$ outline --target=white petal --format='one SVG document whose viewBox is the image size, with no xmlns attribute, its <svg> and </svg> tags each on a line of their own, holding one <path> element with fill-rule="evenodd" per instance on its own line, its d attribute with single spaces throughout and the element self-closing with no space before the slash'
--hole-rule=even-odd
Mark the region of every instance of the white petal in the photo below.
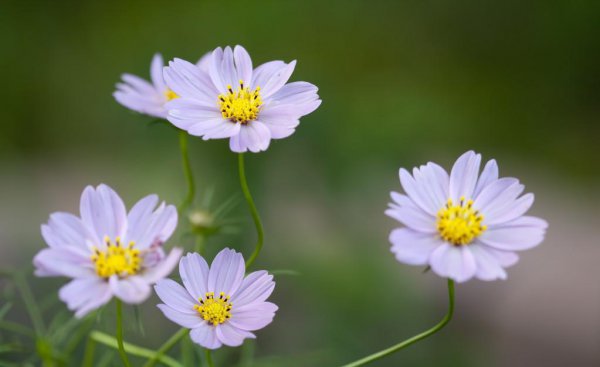
<svg viewBox="0 0 600 367">
<path fill-rule="evenodd" d="M 126 230 L 127 224 L 127 216 L 125 207 L 121 199 L 116 192 L 106 185 L 102 184 L 95 189 L 90 186 L 86 187 L 81 198 L 80 208 L 82 221 L 95 232 L 98 244 L 100 244 L 105 236 L 109 237 L 113 240 L 117 237 L 123 236 Z"/>
<path fill-rule="evenodd" d="M 473 198 L 473 194 L 478 178 L 481 159 L 481 155 L 476 154 L 472 151 L 468 151 L 458 158 L 452 169 L 450 176 L 449 187 L 450 197 L 454 202 L 458 202 L 463 195 L 468 200 Z"/>
<path fill-rule="evenodd" d="M 79 218 L 69 213 L 56 212 L 50 215 L 50 218 L 47 224 L 41 226 L 42 235 L 48 246 L 53 247 L 71 246 L 78 247 L 86 247 L 87 240 L 91 240 L 94 238 Z"/>
<path fill-rule="evenodd" d="M 270 143 L 271 138 L 270 131 L 264 124 L 259 121 L 253 121 L 245 125 L 241 126 L 239 134 L 235 135 L 230 138 L 230 149 L 235 152 L 241 153 L 246 151 L 257 152 L 263 151 L 267 149 Z"/>
<path fill-rule="evenodd" d="M 424 185 L 419 185 L 413 176 L 406 170 L 402 168 L 399 172 L 400 181 L 403 188 L 406 193 L 414 202 L 417 206 L 430 215 L 435 216 L 441 207 L 435 202 L 431 200 L 431 198 L 427 192 L 427 187 Z M 418 169 L 414 171 L 418 173 Z M 422 179 L 420 176 L 420 180 L 422 183 Z"/>
<path fill-rule="evenodd" d="M 235 64 L 237 72 L 238 81 L 241 80 L 245 82 L 246 84 L 250 84 L 252 79 L 252 62 L 250 57 L 247 51 L 241 46 L 237 45 L 234 49 L 234 54 Z"/>
<path fill-rule="evenodd" d="M 151 74 L 151 78 L 155 88 L 159 92 L 164 92 L 166 89 L 166 87 L 163 76 L 163 65 L 164 67 L 163 59 L 160 53 L 156 53 L 152 59 L 150 72 Z"/>
<path fill-rule="evenodd" d="M 157 282 L 154 288 L 159 298 L 170 308 L 181 313 L 193 314 L 197 316 L 197 312 L 193 307 L 197 304 L 197 300 L 193 299 L 184 287 L 183 287 L 176 282 L 170 279 L 162 279 Z"/>
<path fill-rule="evenodd" d="M 517 251 L 526 250 L 535 247 L 543 241 L 547 227 L 547 223 L 543 220 L 535 217 L 523 216 L 512 221 L 504 223 L 500 225 L 488 228 L 479 238 L 480 241 L 487 245 L 500 250 L 511 251 Z"/>
<path fill-rule="evenodd" d="M 204 323 L 203 319 L 199 315 L 198 313 L 183 313 L 168 306 L 164 304 L 158 304 L 157 307 L 162 311 L 166 318 L 179 325 L 186 328 L 192 329 L 201 327 Z"/>
<path fill-rule="evenodd" d="M 210 349 L 216 349 L 222 346 L 222 344 L 217 337 L 216 332 L 216 327 L 210 326 L 206 323 L 202 323 L 201 325 L 196 328 L 192 329 L 190 333 L 190 338 L 197 344 L 205 348 Z"/>
<path fill-rule="evenodd" d="M 84 249 L 71 246 L 46 248 L 37 253 L 32 262 L 36 268 L 35 274 L 42 277 L 49 276 L 64 276 L 73 278 L 90 277 L 95 276 L 91 261 L 91 254 L 86 252 Z"/>
<path fill-rule="evenodd" d="M 76 311 L 75 316 L 81 318 L 91 311 L 96 309 L 105 304 L 112 298 L 112 294 L 108 285 L 104 280 L 96 277 L 74 279 L 59 290 L 59 298 L 66 303 L 68 308 L 73 311 Z"/>
<path fill-rule="evenodd" d="M 208 291 L 208 282 L 209 268 L 204 258 L 197 253 L 189 253 L 181 259 L 179 265 L 179 270 L 182 281 L 189 294 L 195 299 L 199 299 L 205 296 Z"/>
<path fill-rule="evenodd" d="M 440 246 L 431 254 L 430 263 L 432 270 L 438 275 L 452 279 L 459 283 L 467 281 L 475 275 L 476 269 L 475 259 L 468 246 L 464 246 L 458 247 L 447 244 Z"/>
<path fill-rule="evenodd" d="M 161 279 L 165 278 L 170 274 L 177 264 L 184 250 L 180 248 L 173 248 L 167 257 L 163 259 L 158 263 L 149 268 L 147 268 L 141 276 L 147 283 L 152 284 Z"/>
<path fill-rule="evenodd" d="M 436 219 L 431 215 L 424 213 L 421 209 L 408 206 L 403 206 L 401 207 L 393 208 L 386 210 L 385 214 L 399 221 L 406 226 L 416 231 L 427 233 L 433 233 L 437 232 L 436 225 Z"/>
<path fill-rule="evenodd" d="M 130 304 L 138 304 L 143 302 L 150 296 L 151 292 L 150 285 L 139 276 L 131 276 L 121 279 L 118 276 L 114 275 L 109 278 L 109 284 L 113 294 L 124 302 Z"/>
<path fill-rule="evenodd" d="M 412 265 L 423 265 L 428 264 L 432 252 L 438 247 L 444 244 L 441 240 L 430 234 L 419 233 L 406 228 L 394 229 L 390 234 L 389 240 L 392 244 L 391 250 L 395 255 L 396 259 L 401 262 Z"/>
<path fill-rule="evenodd" d="M 235 293 L 240 286 L 243 280 L 245 269 L 245 263 L 241 254 L 227 248 L 225 248 L 218 253 L 211 265 L 208 278 L 208 291 L 217 294 L 223 292 L 227 295 L 231 295 Z"/>
<path fill-rule="evenodd" d="M 499 279 L 506 280 L 507 275 L 504 269 L 493 253 L 488 251 L 489 247 L 476 243 L 469 246 L 470 249 L 476 261 L 477 268 L 475 276 L 479 279 L 486 281 L 490 281 Z"/>
<path fill-rule="evenodd" d="M 273 276 L 264 271 L 256 271 L 245 277 L 241 285 L 234 295 L 232 295 L 231 302 L 238 307 L 251 303 L 258 302 L 262 302 L 266 300 L 274 290 L 275 284 L 273 280 Z"/>
<path fill-rule="evenodd" d="M 236 328 L 228 323 L 224 323 L 216 326 L 216 333 L 217 337 L 221 343 L 228 346 L 235 347 L 240 346 L 246 338 L 255 338 L 254 334 L 250 332 Z"/>
<path fill-rule="evenodd" d="M 474 191 L 473 198 L 477 197 L 486 186 L 498 179 L 498 167 L 496 161 L 493 159 L 487 162 L 484 168 L 482 173 L 478 179 L 476 187 Z"/>
</svg>

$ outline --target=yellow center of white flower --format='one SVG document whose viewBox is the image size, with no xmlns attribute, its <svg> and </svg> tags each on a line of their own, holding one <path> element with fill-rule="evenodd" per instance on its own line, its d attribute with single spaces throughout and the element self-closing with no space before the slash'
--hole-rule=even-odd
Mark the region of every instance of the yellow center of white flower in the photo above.
<svg viewBox="0 0 600 367">
<path fill-rule="evenodd" d="M 230 297 L 223 292 L 219 293 L 219 298 L 215 299 L 214 296 L 214 292 L 207 292 L 205 297 L 199 299 L 200 304 L 194 305 L 194 309 L 199 313 L 202 318 L 210 323 L 214 326 L 216 326 L 223 323 L 231 317 L 231 313 L 232 303 L 229 302 Z"/>
<path fill-rule="evenodd" d="M 109 237 L 105 237 L 106 249 L 102 250 L 95 247 L 91 259 L 94 264 L 97 275 L 104 278 L 108 278 L 113 275 L 117 275 L 123 277 L 137 274 L 141 268 L 141 263 L 140 250 L 135 248 L 135 244 L 132 240 L 127 247 L 123 246 L 118 236 L 113 244 Z"/>
<path fill-rule="evenodd" d="M 234 91 L 231 85 L 227 86 L 228 94 L 219 94 L 218 101 L 223 118 L 228 119 L 233 122 L 238 122 L 245 124 L 257 118 L 262 102 L 260 94 L 260 87 L 257 86 L 252 92 L 249 87 L 244 86 L 244 82 L 240 79 L 239 83 L 239 87 Z"/>
<path fill-rule="evenodd" d="M 175 92 L 170 89 L 166 89 L 168 90 L 164 91 L 164 95 L 168 102 L 174 99 L 179 98 L 179 97 Z"/>
<path fill-rule="evenodd" d="M 473 200 L 469 200 L 465 202 L 465 198 L 461 197 L 458 205 L 454 204 L 452 200 L 448 199 L 446 206 L 437 213 L 437 229 L 442 239 L 456 246 L 462 246 L 470 243 L 477 237 L 487 229 L 487 226 L 482 225 L 483 215 L 472 208 Z"/>
</svg>

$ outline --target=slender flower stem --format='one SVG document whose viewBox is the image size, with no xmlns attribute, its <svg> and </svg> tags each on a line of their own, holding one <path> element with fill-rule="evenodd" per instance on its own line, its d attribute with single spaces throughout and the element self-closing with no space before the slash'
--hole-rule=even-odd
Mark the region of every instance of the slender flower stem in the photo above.
<svg viewBox="0 0 600 367">
<path fill-rule="evenodd" d="M 117 340 L 113 337 L 107 334 L 97 331 L 92 331 L 90 335 L 90 339 L 94 341 L 115 349 L 118 349 L 118 344 Z M 124 342 L 125 347 L 126 347 L 129 354 L 141 357 L 147 358 L 151 358 L 155 353 L 155 351 L 141 347 L 135 345 L 130 343 Z M 164 364 L 171 367 L 182 367 L 182 365 L 174 359 L 168 356 L 162 355 L 159 360 Z M 85 365 L 84 363 L 84 367 L 90 367 L 93 365 Z"/>
<path fill-rule="evenodd" d="M 95 340 L 90 336 L 87 341 L 86 343 L 83 361 L 82 364 L 83 367 L 93 367 L 94 358 L 95 346 Z"/>
<path fill-rule="evenodd" d="M 249 258 L 246 263 L 247 270 L 255 260 L 262 248 L 264 240 L 264 231 L 262 223 L 258 212 L 253 199 L 249 190 L 246 178 L 244 160 L 244 154 L 240 153 L 238 156 L 238 162 L 240 182 L 244 196 L 247 202 L 256 228 L 257 234 L 257 242 L 255 248 L 253 252 Z"/>
<path fill-rule="evenodd" d="M 183 337 L 188 334 L 189 330 L 184 328 L 182 328 L 170 337 L 154 354 L 143 367 L 151 367 L 155 365 L 157 361 L 177 343 Z"/>
<path fill-rule="evenodd" d="M 35 332 L 38 338 L 42 338 L 45 333 L 45 327 L 44 323 L 43 318 L 35 300 L 32 292 L 25 278 L 25 276 L 19 273 L 15 273 L 13 278 L 16 285 L 20 293 L 28 313 L 33 325 Z"/>
<path fill-rule="evenodd" d="M 454 310 L 454 281 L 448 279 L 448 291 L 449 299 L 448 312 L 438 324 L 428 330 L 423 332 L 403 341 L 400 343 L 351 363 L 347 364 L 341 367 L 353 367 L 362 366 L 382 358 L 398 351 L 413 344 L 434 334 L 440 330 L 446 325 L 448 324 L 452 317 Z"/>
<path fill-rule="evenodd" d="M 123 343 L 122 315 L 122 303 L 120 299 L 116 298 L 116 311 L 117 325 L 116 336 L 118 344 L 119 349 L 119 353 L 123 362 L 126 367 L 131 367 L 130 363 L 127 356 Z"/>
<path fill-rule="evenodd" d="M 205 236 L 201 234 L 197 234 L 195 238 L 195 248 L 194 246 L 195 252 L 196 252 L 203 256 L 204 254 L 204 252 L 206 240 Z"/>
<path fill-rule="evenodd" d="M 179 206 L 178 210 L 180 214 L 192 204 L 195 196 L 195 184 L 192 170 L 189 158 L 188 147 L 188 135 L 186 131 L 180 129 L 179 134 L 179 138 L 180 150 L 182 159 L 183 169 L 187 184 L 188 188 L 187 194 L 185 199 Z"/>
<path fill-rule="evenodd" d="M 209 349 L 205 349 L 206 362 L 208 367 L 214 367 L 214 365 L 211 354 L 211 350 Z"/>
</svg>

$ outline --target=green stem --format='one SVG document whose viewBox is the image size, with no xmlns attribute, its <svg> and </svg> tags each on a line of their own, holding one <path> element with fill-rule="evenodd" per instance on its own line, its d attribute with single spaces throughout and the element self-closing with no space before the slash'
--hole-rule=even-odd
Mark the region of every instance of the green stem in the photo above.
<svg viewBox="0 0 600 367">
<path fill-rule="evenodd" d="M 195 252 L 199 253 L 200 255 L 204 255 L 205 244 L 206 242 L 205 236 L 201 234 L 197 234 L 195 238 Z"/>
<path fill-rule="evenodd" d="M 130 363 L 128 359 L 127 354 L 124 347 L 123 340 L 122 317 L 122 303 L 120 299 L 116 298 L 116 311 L 117 325 L 116 336 L 118 344 L 119 353 L 123 362 L 126 367 L 131 367 Z"/>
<path fill-rule="evenodd" d="M 251 214 L 253 220 L 256 228 L 257 234 L 257 242 L 254 250 L 250 257 L 246 263 L 247 270 L 255 260 L 262 248 L 264 240 L 264 232 L 262 223 L 258 212 L 253 199 L 249 190 L 245 173 L 244 156 L 243 152 L 238 155 L 238 164 L 240 181 L 243 193 L 246 200 L 248 204 Z"/>
<path fill-rule="evenodd" d="M 112 348 L 118 349 L 118 344 L 117 340 L 113 337 L 107 334 L 97 331 L 91 331 L 90 338 L 97 342 Z M 155 351 L 134 345 L 130 343 L 125 342 L 124 344 L 129 354 L 141 357 L 147 358 L 151 358 L 155 355 Z M 158 359 L 163 363 L 168 366 L 173 367 L 182 367 L 182 365 L 174 359 L 170 357 L 163 355 Z"/>
<path fill-rule="evenodd" d="M 155 365 L 157 361 L 177 343 L 183 337 L 188 334 L 189 330 L 184 328 L 182 328 L 170 337 L 153 355 L 143 367 L 151 367 Z"/>
<path fill-rule="evenodd" d="M 205 349 L 206 362 L 208 367 L 214 367 L 214 365 L 211 354 L 211 350 L 209 349 Z"/>
<path fill-rule="evenodd" d="M 86 343 L 83 361 L 82 366 L 85 367 L 93 367 L 94 363 L 95 342 L 94 337 L 90 336 L 87 341 Z"/>
<path fill-rule="evenodd" d="M 438 324 L 428 330 L 421 333 L 401 342 L 391 347 L 363 358 L 354 362 L 345 365 L 342 367 L 353 367 L 362 366 L 382 358 L 398 351 L 413 344 L 434 334 L 440 330 L 446 325 L 448 324 L 452 317 L 454 309 L 454 281 L 448 279 L 448 289 L 449 301 L 448 312 Z"/>
<path fill-rule="evenodd" d="M 15 283 L 19 290 L 24 303 L 33 325 L 36 334 L 39 339 L 45 334 L 45 327 L 41 313 L 35 301 L 31 290 L 24 276 L 19 273 L 15 273 L 14 278 Z"/>
<path fill-rule="evenodd" d="M 182 160 L 183 166 L 183 170 L 186 180 L 188 189 L 187 194 L 183 202 L 180 204 L 178 209 L 180 214 L 192 204 L 195 196 L 195 184 L 192 170 L 189 157 L 188 148 L 188 135 L 186 131 L 180 129 L 179 134 L 179 139 L 180 149 Z"/>
</svg>

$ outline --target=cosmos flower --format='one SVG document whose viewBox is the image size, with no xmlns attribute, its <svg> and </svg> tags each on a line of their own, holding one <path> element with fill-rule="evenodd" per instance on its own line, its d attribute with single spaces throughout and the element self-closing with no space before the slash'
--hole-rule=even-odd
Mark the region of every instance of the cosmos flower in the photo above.
<svg viewBox="0 0 600 367">
<path fill-rule="evenodd" d="M 182 253 L 181 249 L 175 248 L 167 256 L 161 246 L 170 237 L 177 225 L 177 213 L 174 206 L 162 203 L 157 207 L 158 199 L 157 195 L 150 195 L 138 201 L 128 214 L 120 197 L 108 186 L 102 184 L 95 188 L 88 186 L 83 192 L 80 204 L 80 218 L 70 213 L 58 212 L 52 214 L 48 222 L 41 227 L 42 235 L 49 247 L 40 251 L 34 258 L 35 274 L 42 277 L 57 276 L 65 276 L 74 279 L 60 289 L 59 298 L 80 317 L 105 304 L 114 296 L 127 303 L 134 304 L 143 302 L 151 293 L 150 285 L 167 276 L 176 265 Z"/>
<path fill-rule="evenodd" d="M 230 149 L 235 152 L 257 152 L 266 150 L 272 139 L 283 139 L 294 133 L 301 117 L 314 111 L 321 103 L 317 91 L 317 87 L 307 82 L 297 82 L 287 83 L 294 69 L 296 62 L 270 61 L 254 69 L 249 55 L 243 47 L 237 45 L 233 50 L 229 47 L 216 49 L 207 61 L 208 73 L 195 65 L 180 59 L 175 59 L 165 68 L 164 75 L 167 86 L 181 98 L 170 101 L 165 107 L 169 110 L 167 119 L 176 126 L 192 135 L 201 136 L 204 140 L 226 138 L 230 138 Z"/>
<path fill-rule="evenodd" d="M 255 271 L 244 277 L 245 263 L 241 254 L 226 248 L 218 253 L 210 267 L 198 253 L 189 253 L 180 260 L 179 269 L 184 287 L 169 279 L 160 280 L 155 286 L 156 292 L 164 304 L 157 305 L 167 318 L 183 327 L 191 329 L 190 336 L 194 342 L 208 349 L 216 349 L 224 345 L 235 347 L 241 345 L 246 338 L 256 338 L 252 331 L 261 329 L 271 323 L 278 308 L 275 304 L 265 301 L 271 294 L 275 286 L 273 276 L 264 271 Z"/>
<path fill-rule="evenodd" d="M 544 239 L 547 223 L 542 219 L 524 215 L 534 202 L 533 194 L 520 195 L 525 187 L 515 178 L 498 178 L 498 168 L 495 160 L 488 161 L 480 175 L 481 156 L 469 150 L 455 162 L 450 175 L 438 165 L 431 162 L 414 170 L 412 175 L 404 169 L 400 169 L 400 180 L 406 195 L 391 192 L 392 201 L 386 214 L 402 223 L 405 227 L 393 230 L 390 235 L 391 249 L 398 261 L 412 265 L 429 265 L 434 272 L 443 277 L 450 278 L 458 282 L 464 282 L 474 277 L 484 280 L 507 279 L 505 269 L 518 261 L 517 252 L 535 247 Z"/>
</svg>

